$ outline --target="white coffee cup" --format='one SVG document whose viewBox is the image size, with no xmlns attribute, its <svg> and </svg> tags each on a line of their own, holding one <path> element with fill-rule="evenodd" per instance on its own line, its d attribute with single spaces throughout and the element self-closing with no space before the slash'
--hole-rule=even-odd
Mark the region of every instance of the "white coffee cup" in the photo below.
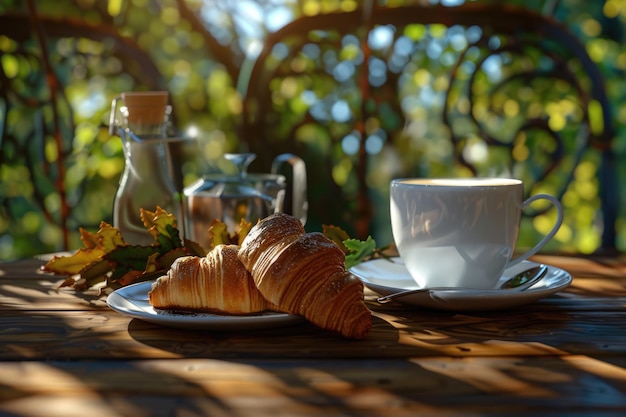
<svg viewBox="0 0 626 417">
<path fill-rule="evenodd" d="M 555 197 L 544 194 L 537 194 L 523 201 L 523 182 L 516 179 L 486 178 L 410 179 L 392 179 L 390 193 L 390 212 L 393 236 L 397 249 L 409 272 L 419 287 L 457 287 L 483 289 L 493 289 L 506 268 L 510 267 L 535 254 L 554 236 L 560 227 L 563 215 L 561 204 Z M 524 254 L 513 258 L 516 243 L 518 236 L 522 210 L 535 201 L 541 199 L 549 201 L 557 209 L 557 219 L 553 228 L 538 244 Z"/>
</svg>

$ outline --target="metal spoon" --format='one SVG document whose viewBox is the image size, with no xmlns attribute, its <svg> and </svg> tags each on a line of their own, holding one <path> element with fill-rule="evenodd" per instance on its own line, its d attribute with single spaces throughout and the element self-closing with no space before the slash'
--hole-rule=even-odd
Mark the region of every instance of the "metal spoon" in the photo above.
<svg viewBox="0 0 626 417">
<path fill-rule="evenodd" d="M 500 285 L 497 289 L 508 290 L 514 290 L 517 292 L 523 291 L 532 286 L 545 275 L 548 269 L 545 265 L 539 265 L 528 269 L 510 278 Z M 397 298 L 418 293 L 432 291 L 461 290 L 467 290 L 470 288 L 452 287 L 433 287 L 429 288 L 424 288 L 407 290 L 380 297 L 376 300 L 382 304 L 387 303 Z"/>
</svg>

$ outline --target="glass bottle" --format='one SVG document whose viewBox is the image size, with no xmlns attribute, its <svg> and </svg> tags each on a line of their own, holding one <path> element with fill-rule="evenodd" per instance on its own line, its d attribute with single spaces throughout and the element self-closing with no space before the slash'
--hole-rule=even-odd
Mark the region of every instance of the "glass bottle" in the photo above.
<svg viewBox="0 0 626 417">
<path fill-rule="evenodd" d="M 113 210 L 113 226 L 119 229 L 128 244 L 150 244 L 155 242 L 143 224 L 140 215 L 140 208 L 152 211 L 158 206 L 176 216 L 178 222 L 182 225 L 182 212 L 178 192 L 173 182 L 173 170 L 168 143 L 181 138 L 168 138 L 167 129 L 171 108 L 168 104 L 168 92 L 156 92 L 127 92 L 112 101 L 110 133 L 119 135 L 122 140 L 125 158 L 125 167 L 114 199 Z"/>
</svg>

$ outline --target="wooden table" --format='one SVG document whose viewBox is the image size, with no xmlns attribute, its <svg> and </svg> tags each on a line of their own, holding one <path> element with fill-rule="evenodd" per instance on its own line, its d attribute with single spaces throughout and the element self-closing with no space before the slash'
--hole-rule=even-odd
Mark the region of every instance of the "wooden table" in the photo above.
<svg viewBox="0 0 626 417">
<path fill-rule="evenodd" d="M 128 318 L 109 309 L 95 292 L 77 293 L 70 289 L 57 289 L 60 278 L 38 273 L 41 261 L 29 260 L 0 264 L 0 416 L 154 416 L 462 416 L 626 416 L 626 257 L 586 259 L 573 257 L 541 256 L 534 259 L 567 269 L 575 278 L 568 289 L 531 305 L 507 311 L 456 313 L 410 309 L 394 304 L 380 306 L 368 300 L 373 313 L 373 329 L 365 341 L 346 340 L 307 324 L 277 329 L 218 333 L 171 329 Z"/>
</svg>

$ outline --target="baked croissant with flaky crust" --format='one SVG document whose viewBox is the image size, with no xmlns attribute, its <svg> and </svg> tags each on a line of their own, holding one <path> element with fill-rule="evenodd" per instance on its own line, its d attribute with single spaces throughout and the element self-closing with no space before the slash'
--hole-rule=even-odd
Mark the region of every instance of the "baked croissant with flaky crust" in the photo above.
<svg viewBox="0 0 626 417">
<path fill-rule="evenodd" d="M 242 243 L 238 253 L 239 258 L 250 273 L 258 289 L 266 299 L 288 312 L 301 315 L 314 324 L 322 328 L 338 332 L 347 338 L 363 338 L 371 328 L 371 314 L 364 302 L 363 283 L 345 270 L 345 254 L 337 245 L 320 233 L 306 233 L 299 220 L 289 215 L 277 213 L 263 219 L 252 228 Z"/>
<path fill-rule="evenodd" d="M 189 256 L 178 258 L 172 265 L 166 276 L 162 276 L 153 283 L 148 295 L 150 304 L 157 309 L 191 311 L 213 312 L 224 314 L 247 314 L 276 309 L 262 295 L 258 290 L 249 273 L 238 259 L 238 245 L 219 245 L 204 257 Z"/>
</svg>

